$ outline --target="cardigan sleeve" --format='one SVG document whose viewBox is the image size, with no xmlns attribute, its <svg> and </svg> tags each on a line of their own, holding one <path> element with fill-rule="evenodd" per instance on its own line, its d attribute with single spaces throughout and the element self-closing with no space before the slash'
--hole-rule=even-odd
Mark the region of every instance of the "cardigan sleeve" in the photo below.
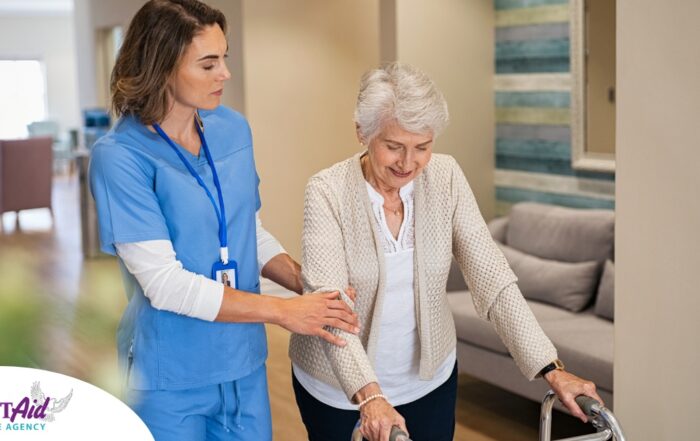
<svg viewBox="0 0 700 441">
<path fill-rule="evenodd" d="M 302 278 L 306 292 L 339 291 L 344 301 L 353 308 L 354 304 L 344 292 L 348 284 L 348 273 L 338 209 L 332 197 L 331 191 L 321 178 L 313 177 L 306 186 L 304 213 L 304 224 L 302 238 Z M 366 352 L 358 336 L 335 328 L 327 327 L 328 331 L 343 338 L 348 344 L 343 348 L 322 340 L 322 344 L 333 371 L 348 399 L 352 399 L 355 393 L 364 386 L 377 380 Z"/>
<path fill-rule="evenodd" d="M 556 349 L 539 325 L 535 317 L 515 283 L 513 283 L 504 289 L 494 302 L 488 313 L 488 318 L 493 324 L 497 333 L 509 351 L 519 369 L 525 377 L 531 380 L 548 364 L 558 358 Z"/>
<path fill-rule="evenodd" d="M 476 310 L 480 317 L 489 320 L 494 326 L 497 333 L 509 351 L 524 376 L 532 380 L 541 369 L 557 357 L 557 351 L 539 325 L 516 284 L 517 278 L 511 269 L 499 247 L 495 243 L 479 210 L 472 192 L 459 165 L 453 159 L 452 190 L 454 203 L 453 230 L 453 253 L 469 287 Z"/>
<path fill-rule="evenodd" d="M 517 281 L 517 277 L 512 271 L 503 254 L 494 241 L 480 212 L 473 194 L 461 169 L 455 160 L 451 157 L 453 212 L 452 251 L 470 290 L 477 313 L 482 318 L 487 318 L 489 309 L 500 292 L 509 285 Z"/>
</svg>

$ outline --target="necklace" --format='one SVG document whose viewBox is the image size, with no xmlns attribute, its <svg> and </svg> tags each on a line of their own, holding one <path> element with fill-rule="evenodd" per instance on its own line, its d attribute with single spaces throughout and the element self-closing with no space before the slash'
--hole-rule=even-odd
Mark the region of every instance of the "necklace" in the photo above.
<svg viewBox="0 0 700 441">
<path fill-rule="evenodd" d="M 404 202 L 400 201 L 398 206 L 394 209 L 394 208 L 387 207 L 386 205 L 383 205 L 383 208 L 394 214 L 396 216 L 400 216 L 403 210 L 403 203 Z"/>
</svg>

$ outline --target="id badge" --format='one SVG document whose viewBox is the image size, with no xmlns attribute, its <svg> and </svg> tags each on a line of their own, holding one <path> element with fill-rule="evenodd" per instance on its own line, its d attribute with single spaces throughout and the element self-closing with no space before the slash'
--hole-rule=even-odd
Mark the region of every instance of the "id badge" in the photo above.
<svg viewBox="0 0 700 441">
<path fill-rule="evenodd" d="M 233 260 L 229 260 L 228 264 L 224 264 L 220 261 L 215 262 L 212 267 L 212 279 L 232 288 L 238 289 L 238 278 L 237 263 Z"/>
</svg>

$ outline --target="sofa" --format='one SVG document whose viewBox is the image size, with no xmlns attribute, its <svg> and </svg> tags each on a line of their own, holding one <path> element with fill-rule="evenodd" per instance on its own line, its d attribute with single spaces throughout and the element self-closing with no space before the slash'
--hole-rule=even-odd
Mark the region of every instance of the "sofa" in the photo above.
<svg viewBox="0 0 700 441">
<path fill-rule="evenodd" d="M 577 209 L 534 203 L 518 203 L 513 206 L 507 217 L 497 218 L 489 223 L 489 229 L 518 278 L 518 284 L 527 302 L 544 331 L 553 342 L 568 371 L 594 382 L 607 407 L 612 407 L 613 387 L 614 253 L 614 211 L 591 209 Z M 447 285 L 447 296 L 455 321 L 457 336 L 457 355 L 460 371 L 527 398 L 540 402 L 548 388 L 547 382 L 540 380 L 528 381 L 518 369 L 490 323 L 477 316 L 466 284 L 454 261 Z"/>
</svg>

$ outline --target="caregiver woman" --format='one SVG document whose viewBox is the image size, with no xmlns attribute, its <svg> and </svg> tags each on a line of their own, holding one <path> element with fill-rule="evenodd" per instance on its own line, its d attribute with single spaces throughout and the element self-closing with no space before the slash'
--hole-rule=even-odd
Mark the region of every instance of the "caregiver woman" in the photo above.
<svg viewBox="0 0 700 441">
<path fill-rule="evenodd" d="M 90 179 L 97 206 L 102 250 L 119 256 L 130 300 L 117 333 L 120 360 L 127 373 L 129 403 L 158 440 L 271 440 L 271 426 L 265 367 L 267 351 L 263 322 L 278 324 L 291 331 L 320 337 L 339 346 L 346 342 L 322 328 L 329 325 L 356 334 L 357 318 L 335 292 L 300 296 L 287 300 L 259 294 L 259 274 L 301 294 L 300 267 L 261 226 L 257 213 L 261 206 L 250 129 L 243 116 L 220 105 L 224 83 L 231 77 L 224 61 L 227 53 L 226 22 L 222 13 L 196 0 L 150 0 L 134 15 L 111 76 L 112 108 L 120 118 L 110 132 L 98 141 L 92 152 Z"/>
</svg>

